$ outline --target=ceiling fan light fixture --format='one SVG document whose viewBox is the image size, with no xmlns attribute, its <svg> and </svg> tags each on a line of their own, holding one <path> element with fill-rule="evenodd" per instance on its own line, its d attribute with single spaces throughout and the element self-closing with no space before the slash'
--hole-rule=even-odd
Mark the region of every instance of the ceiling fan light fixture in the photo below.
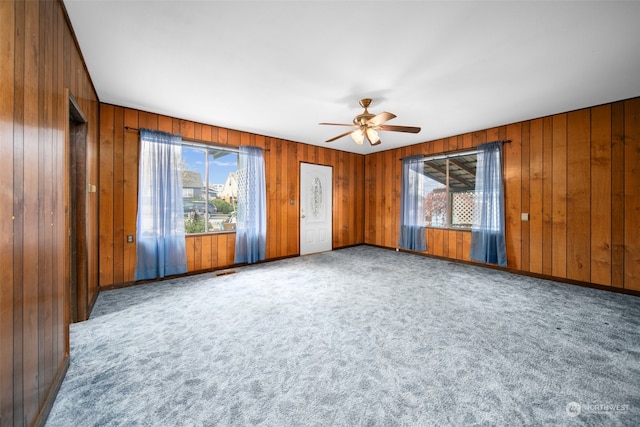
<svg viewBox="0 0 640 427">
<path fill-rule="evenodd" d="M 362 145 L 364 141 L 364 134 L 362 130 L 361 129 L 357 129 L 350 134 L 352 138 L 357 144 Z"/>
<path fill-rule="evenodd" d="M 366 133 L 367 137 L 372 145 L 374 145 L 380 141 L 379 135 L 378 135 L 377 131 L 371 128 L 366 128 Z"/>
</svg>

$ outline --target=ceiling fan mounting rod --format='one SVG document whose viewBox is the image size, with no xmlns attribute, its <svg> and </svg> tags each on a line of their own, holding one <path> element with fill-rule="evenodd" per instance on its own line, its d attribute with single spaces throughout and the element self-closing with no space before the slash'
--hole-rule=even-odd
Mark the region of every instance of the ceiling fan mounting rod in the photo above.
<svg viewBox="0 0 640 427">
<path fill-rule="evenodd" d="M 364 112 L 358 115 L 353 119 L 353 123 L 358 126 L 362 127 L 366 126 L 366 122 L 375 116 L 375 115 L 368 112 L 367 108 L 371 104 L 372 100 L 371 98 L 364 98 L 359 101 L 360 105 L 364 108 Z"/>
</svg>

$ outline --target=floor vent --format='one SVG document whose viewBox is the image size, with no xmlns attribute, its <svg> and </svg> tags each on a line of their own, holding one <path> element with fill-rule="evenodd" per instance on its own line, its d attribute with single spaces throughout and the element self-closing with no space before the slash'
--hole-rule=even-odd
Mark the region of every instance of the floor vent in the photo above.
<svg viewBox="0 0 640 427">
<path fill-rule="evenodd" d="M 214 272 L 214 274 L 216 277 L 221 276 L 233 274 L 237 273 L 235 269 L 226 269 L 224 270 L 219 270 Z"/>
</svg>

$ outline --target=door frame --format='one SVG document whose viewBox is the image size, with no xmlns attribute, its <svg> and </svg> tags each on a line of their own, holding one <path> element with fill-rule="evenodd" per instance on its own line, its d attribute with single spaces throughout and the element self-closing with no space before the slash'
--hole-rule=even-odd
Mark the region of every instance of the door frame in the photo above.
<svg viewBox="0 0 640 427">
<path fill-rule="evenodd" d="M 87 320 L 90 312 L 88 281 L 88 246 L 87 225 L 88 217 L 87 150 L 88 120 L 70 90 L 65 89 L 68 115 L 66 122 L 66 160 L 67 164 L 65 175 L 67 193 L 65 210 L 66 214 L 67 243 L 68 293 L 66 300 L 68 305 L 67 314 L 68 323 L 72 323 Z"/>
</svg>

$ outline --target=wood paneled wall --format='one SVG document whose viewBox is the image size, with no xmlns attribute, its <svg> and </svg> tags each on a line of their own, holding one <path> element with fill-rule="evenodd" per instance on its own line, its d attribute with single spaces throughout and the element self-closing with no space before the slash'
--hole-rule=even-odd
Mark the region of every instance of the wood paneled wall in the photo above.
<svg viewBox="0 0 640 427">
<path fill-rule="evenodd" d="M 136 220 L 139 138 L 139 133 L 124 128 L 145 128 L 180 134 L 186 139 L 193 139 L 223 146 L 251 145 L 265 149 L 265 159 L 267 194 L 267 259 L 275 259 L 299 254 L 299 162 L 314 163 L 333 167 L 333 248 L 363 243 L 364 196 L 362 191 L 364 178 L 364 156 L 300 143 L 217 127 L 107 104 L 101 104 L 100 128 L 100 286 L 117 285 L 133 281 L 135 266 L 135 243 L 126 243 L 126 235 L 136 235 Z M 192 236 L 186 238 L 188 268 L 189 272 L 223 268 L 234 264 L 235 232 Z"/>
<path fill-rule="evenodd" d="M 368 155 L 365 160 L 365 243 L 394 248 L 398 246 L 401 165 L 400 158 L 412 154 L 434 154 L 474 148 L 480 143 L 506 139 L 512 141 L 504 146 L 504 173 L 506 200 L 506 231 L 508 268 L 522 272 L 638 291 L 640 287 L 640 97 L 623 101 L 569 112 Z M 429 228 L 427 232 L 427 254 L 469 262 L 470 232 Z M 529 221 L 521 221 L 521 213 L 529 213 Z"/>
<path fill-rule="evenodd" d="M 70 89 L 89 119 L 87 172 L 90 179 L 97 180 L 98 132 L 98 108 L 97 97 L 70 29 L 61 3 L 49 1 L 0 1 L 0 323 L 0 426 L 30 426 L 41 422 L 47 414 L 68 363 L 68 324 L 66 319 L 68 274 L 67 234 L 65 213 L 68 209 L 65 129 L 68 121 L 65 89 Z M 97 197 L 89 207 L 89 237 L 97 241 Z M 87 255 L 93 260 L 93 293 L 97 291 L 97 247 Z"/>
<path fill-rule="evenodd" d="M 126 244 L 126 235 L 135 233 L 137 182 L 138 133 L 123 129 L 144 127 L 182 134 L 187 138 L 234 146 L 245 144 L 266 148 L 268 207 L 268 226 L 267 259 L 274 259 L 299 254 L 298 183 L 300 162 L 324 164 L 334 167 L 334 248 L 363 243 L 396 249 L 398 240 L 401 166 L 400 157 L 416 154 L 434 154 L 471 149 L 484 142 L 502 139 L 511 140 L 504 147 L 508 268 L 516 271 L 640 291 L 640 249 L 638 192 L 640 177 L 637 164 L 640 127 L 640 98 L 545 117 L 364 156 L 216 127 L 105 104 L 101 105 L 100 207 L 100 286 L 132 282 L 135 263 L 135 244 Z M 187 237 L 188 271 L 222 268 L 233 264 L 234 233 Z M 470 232 L 429 228 L 427 232 L 427 254 L 469 262 Z M 521 213 L 529 213 L 529 221 L 521 221 Z"/>
</svg>

